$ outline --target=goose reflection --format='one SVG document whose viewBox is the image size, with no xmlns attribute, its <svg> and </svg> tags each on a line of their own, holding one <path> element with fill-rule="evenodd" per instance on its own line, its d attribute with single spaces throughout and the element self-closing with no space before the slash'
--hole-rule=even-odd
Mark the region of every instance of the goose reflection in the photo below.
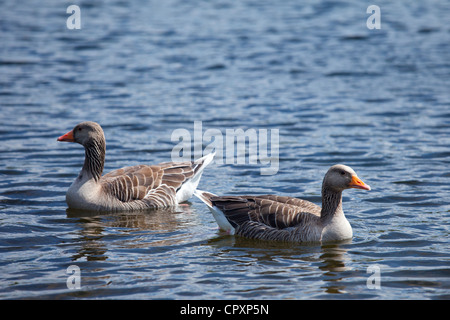
<svg viewBox="0 0 450 320">
<path fill-rule="evenodd" d="M 336 294 L 345 293 L 346 286 L 343 281 L 346 277 L 344 273 L 352 268 L 346 265 L 350 259 L 347 253 L 348 251 L 344 245 L 349 244 L 353 241 L 349 239 L 333 243 L 329 243 L 321 246 L 322 252 L 320 258 L 322 265 L 318 268 L 323 271 L 324 282 L 326 285 L 322 287 L 326 293 Z"/>
<path fill-rule="evenodd" d="M 346 289 L 345 279 L 347 271 L 352 270 L 348 265 L 350 261 L 347 245 L 352 243 L 351 239 L 333 242 L 322 245 L 316 243 L 304 244 L 286 243 L 270 241 L 264 241 L 219 234 L 218 236 L 209 240 L 205 245 L 213 246 L 217 249 L 215 255 L 221 259 L 229 259 L 231 264 L 239 270 L 241 266 L 252 264 L 257 266 L 258 274 L 253 274 L 252 277 L 259 277 L 268 287 L 274 275 L 280 277 L 274 285 L 279 286 L 284 279 L 289 279 L 290 284 L 293 280 L 299 283 L 299 288 L 303 286 L 304 276 L 308 275 L 307 281 L 316 281 L 318 286 L 322 288 L 325 293 L 337 294 L 344 293 Z M 315 269 L 320 271 L 311 273 Z"/>
<path fill-rule="evenodd" d="M 78 233 L 78 237 L 79 247 L 76 254 L 72 255 L 72 260 L 76 261 L 81 259 L 102 261 L 108 259 L 108 252 L 112 246 L 120 245 L 121 248 L 136 249 L 177 244 L 184 240 L 175 236 L 174 232 L 190 223 L 190 217 L 192 213 L 190 205 L 186 204 L 165 209 L 135 211 L 133 212 L 108 213 L 93 211 L 70 209 L 66 209 L 67 218 L 77 219 L 76 221 L 80 226 Z"/>
</svg>

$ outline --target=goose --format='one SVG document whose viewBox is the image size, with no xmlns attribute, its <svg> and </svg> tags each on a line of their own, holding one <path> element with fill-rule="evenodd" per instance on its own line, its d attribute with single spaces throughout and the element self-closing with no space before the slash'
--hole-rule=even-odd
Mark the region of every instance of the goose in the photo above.
<svg viewBox="0 0 450 320">
<path fill-rule="evenodd" d="M 163 208 L 177 205 L 189 199 L 193 194 L 199 183 L 204 168 L 212 161 L 214 154 L 209 154 L 195 161 L 179 162 L 166 162 L 153 165 L 138 165 L 126 167 L 112 171 L 102 176 L 105 160 L 105 152 L 106 148 L 104 132 L 98 123 L 87 121 L 78 124 L 70 131 L 56 139 L 61 142 L 73 142 L 81 144 L 85 149 L 85 159 L 84 164 L 78 176 L 69 188 L 66 194 L 66 201 L 69 208 L 74 209 L 101 211 L 127 211 Z"/>
<path fill-rule="evenodd" d="M 229 233 L 253 239 L 296 242 L 316 242 L 335 241 L 349 239 L 353 236 L 352 228 L 345 216 L 342 207 L 342 194 L 343 190 L 351 188 L 371 190 L 370 186 L 366 184 L 358 177 L 353 169 L 345 165 L 338 164 L 329 168 L 323 180 L 322 187 L 322 207 L 308 201 L 291 197 L 274 195 L 218 196 L 206 191 L 196 190 L 193 194 L 206 204 L 212 213 L 220 229 Z"/>
</svg>

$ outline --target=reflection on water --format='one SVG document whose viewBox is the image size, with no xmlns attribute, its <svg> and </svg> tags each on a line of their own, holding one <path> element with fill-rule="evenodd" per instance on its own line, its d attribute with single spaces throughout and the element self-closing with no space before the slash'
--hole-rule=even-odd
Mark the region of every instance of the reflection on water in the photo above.
<svg viewBox="0 0 450 320">
<path fill-rule="evenodd" d="M 187 215 L 192 214 L 191 206 L 183 204 L 177 207 L 164 209 L 135 211 L 136 212 L 108 213 L 101 213 L 94 211 L 71 209 L 66 209 L 67 217 L 72 218 L 77 218 L 79 227 L 79 250 L 72 258 L 73 262 L 81 259 L 92 260 L 108 260 L 108 247 L 111 241 L 119 241 L 121 247 L 129 249 L 144 248 L 175 245 L 184 241 L 183 238 L 167 236 L 168 234 L 173 233 L 181 227 L 182 223 L 179 215 Z M 155 240 L 150 242 L 142 242 L 137 239 L 127 240 L 123 241 L 123 234 L 127 235 L 140 235 L 151 234 L 155 236 Z"/>
<path fill-rule="evenodd" d="M 95 225 L 96 220 L 101 225 L 105 226 L 105 219 L 107 227 L 126 228 L 144 230 L 162 230 L 171 231 L 176 229 L 179 223 L 177 219 L 177 214 L 193 214 L 190 206 L 186 204 L 183 204 L 178 206 L 164 209 L 156 209 L 128 212 L 114 212 L 108 213 L 95 211 L 81 210 L 69 208 L 65 210 L 68 218 L 80 218 L 80 222 L 87 226 Z"/>
<path fill-rule="evenodd" d="M 322 245 L 310 244 L 279 243 L 268 241 L 246 239 L 242 237 L 223 235 L 209 240 L 205 245 L 212 246 L 217 249 L 217 257 L 221 259 L 228 258 L 234 262 L 234 268 L 253 266 L 252 277 L 260 280 L 266 285 L 261 289 L 243 290 L 251 296 L 282 287 L 285 282 L 300 281 L 313 281 L 319 283 L 324 293 L 337 294 L 346 292 L 345 273 L 353 271 L 352 267 L 348 265 L 350 259 L 346 247 L 352 243 L 351 239 Z M 284 298 L 294 298 L 299 296 L 294 292 Z M 259 269 L 258 266 L 265 266 Z"/>
<path fill-rule="evenodd" d="M 342 283 L 342 280 L 345 280 L 345 271 L 350 271 L 353 269 L 345 264 L 349 262 L 350 258 L 347 254 L 347 250 L 342 245 L 351 243 L 351 240 L 341 241 L 340 244 L 328 244 L 322 246 L 322 253 L 319 258 L 323 260 L 324 265 L 319 267 L 324 273 L 324 281 L 328 284 L 323 288 L 326 293 L 335 294 L 346 293 L 346 284 Z"/>
</svg>

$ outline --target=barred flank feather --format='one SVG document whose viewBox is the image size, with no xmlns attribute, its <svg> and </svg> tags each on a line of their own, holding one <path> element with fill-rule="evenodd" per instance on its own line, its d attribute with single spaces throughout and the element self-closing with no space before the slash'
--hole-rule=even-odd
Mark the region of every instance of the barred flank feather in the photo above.
<svg viewBox="0 0 450 320">
<path fill-rule="evenodd" d="M 262 195 L 260 196 L 237 196 L 211 197 L 210 200 L 213 206 L 217 207 L 226 217 L 232 226 L 236 229 L 235 234 L 244 236 L 250 238 L 264 240 L 291 241 L 320 241 L 320 233 L 313 227 L 304 229 L 303 226 L 312 226 L 320 221 L 320 207 L 308 201 L 287 197 L 283 197 L 272 195 Z"/>
</svg>

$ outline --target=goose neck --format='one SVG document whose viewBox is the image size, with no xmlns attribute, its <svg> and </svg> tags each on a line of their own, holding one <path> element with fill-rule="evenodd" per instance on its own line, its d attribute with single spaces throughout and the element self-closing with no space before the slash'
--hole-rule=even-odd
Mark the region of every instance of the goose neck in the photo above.
<svg viewBox="0 0 450 320">
<path fill-rule="evenodd" d="M 321 220 L 325 221 L 334 217 L 335 216 L 343 214 L 342 203 L 342 191 L 337 191 L 324 187 L 322 189 L 322 203 L 321 216 Z"/>
<path fill-rule="evenodd" d="M 99 180 L 102 174 L 104 168 L 105 156 L 105 143 L 101 141 L 92 141 L 84 146 L 85 148 L 85 160 L 82 171 L 93 177 L 95 181 Z"/>
</svg>

